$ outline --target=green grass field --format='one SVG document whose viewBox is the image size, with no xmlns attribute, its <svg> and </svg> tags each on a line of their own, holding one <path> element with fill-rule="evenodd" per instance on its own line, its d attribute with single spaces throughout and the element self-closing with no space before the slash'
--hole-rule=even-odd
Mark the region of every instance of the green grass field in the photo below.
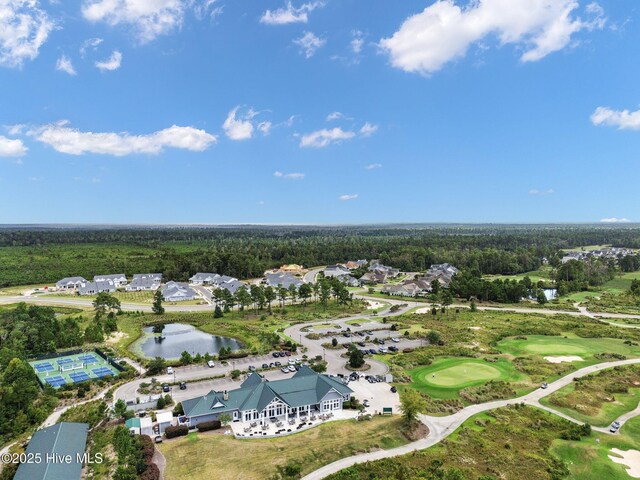
<svg viewBox="0 0 640 480">
<path fill-rule="evenodd" d="M 543 404 L 558 410 L 582 422 L 601 427 L 606 427 L 622 415 L 635 409 L 640 402 L 640 365 L 631 365 L 611 369 L 607 369 L 580 379 L 541 400 Z"/>
<path fill-rule="evenodd" d="M 565 463 L 570 472 L 568 478 L 572 480 L 628 480 L 632 478 L 627 472 L 626 467 L 613 462 L 609 457 L 612 448 L 617 448 L 624 451 L 631 450 L 640 450 L 640 417 L 635 417 L 624 424 L 619 433 L 615 435 L 592 433 L 590 437 L 580 442 L 557 440 L 553 442 L 550 452 Z M 598 446 L 596 442 L 597 438 L 600 442 Z"/>
<path fill-rule="evenodd" d="M 502 359 L 492 363 L 479 359 L 454 357 L 452 358 L 441 358 L 434 361 L 431 365 L 418 367 L 407 371 L 412 380 L 411 387 L 434 398 L 456 398 L 461 389 L 481 385 L 491 381 L 514 381 L 521 380 L 524 376 L 518 373 L 509 361 Z"/>
<path fill-rule="evenodd" d="M 527 335 L 526 339 L 508 338 L 498 343 L 497 348 L 503 352 L 518 356 L 527 355 L 550 356 L 569 356 L 573 355 L 580 356 L 586 363 L 596 363 L 600 361 L 593 356 L 599 353 L 616 353 L 632 357 L 640 357 L 640 347 L 633 345 L 626 345 L 623 339 L 603 338 L 584 338 L 578 337 L 573 334 L 567 334 L 563 336 Z M 583 366 L 583 362 L 574 362 Z"/>
<path fill-rule="evenodd" d="M 548 266 L 544 266 L 537 270 L 514 275 L 484 275 L 483 279 L 491 281 L 496 280 L 515 280 L 519 281 L 523 279 L 528 276 L 532 282 L 536 283 L 540 281 L 545 282 L 551 282 L 552 267 Z"/>
</svg>

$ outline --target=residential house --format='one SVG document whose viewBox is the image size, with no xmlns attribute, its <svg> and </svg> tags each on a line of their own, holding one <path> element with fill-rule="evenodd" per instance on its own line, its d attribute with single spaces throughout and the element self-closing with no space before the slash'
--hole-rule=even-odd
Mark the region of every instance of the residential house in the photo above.
<svg viewBox="0 0 640 480">
<path fill-rule="evenodd" d="M 76 276 L 78 277 L 70 277 L 64 278 L 56 283 L 56 290 L 60 290 L 73 291 L 77 290 L 82 284 L 88 281 L 82 277 Z"/>
<path fill-rule="evenodd" d="M 107 275 L 97 275 L 93 277 L 93 281 L 96 282 L 112 281 L 117 288 L 127 285 L 127 279 L 125 274 L 109 274 Z"/>
<path fill-rule="evenodd" d="M 231 294 L 235 294 L 238 289 L 242 287 L 247 287 L 247 284 L 243 282 L 236 279 L 233 279 L 229 281 L 224 283 L 223 283 L 218 286 L 218 288 L 228 290 Z"/>
<path fill-rule="evenodd" d="M 158 273 L 151 273 L 147 274 L 135 274 L 131 282 L 126 287 L 126 291 L 153 291 L 158 289 L 162 281 L 162 274 Z"/>
<path fill-rule="evenodd" d="M 380 271 L 369 271 L 360 277 L 360 282 L 365 284 L 369 284 L 386 283 L 387 277 L 387 273 Z"/>
<path fill-rule="evenodd" d="M 348 268 L 342 265 L 328 265 L 323 271 L 325 278 L 337 277 L 343 275 L 347 275 L 351 272 Z"/>
<path fill-rule="evenodd" d="M 386 293 L 390 295 L 399 296 L 415 297 L 423 292 L 421 288 L 416 284 L 412 282 L 402 284 L 398 285 L 387 285 L 382 289 L 382 293 Z"/>
<path fill-rule="evenodd" d="M 156 421 L 158 426 L 159 434 L 162 435 L 165 431 L 168 426 L 172 426 L 174 423 L 174 419 L 173 415 L 171 411 L 161 412 L 156 414 Z"/>
<path fill-rule="evenodd" d="M 288 289 L 293 284 L 297 290 L 304 282 L 292 274 L 279 272 L 280 273 L 267 273 L 265 278 L 268 286 L 275 287 L 283 287 Z"/>
<path fill-rule="evenodd" d="M 256 373 L 251 373 L 238 389 L 220 392 L 212 390 L 205 395 L 182 401 L 183 410 L 189 426 L 194 427 L 203 422 L 219 419 L 221 413 L 228 413 L 234 421 L 263 423 L 268 420 L 286 420 L 292 418 L 300 419 L 316 413 L 333 412 L 342 410 L 343 402 L 350 399 L 352 390 L 336 378 L 317 373 L 307 366 L 303 367 L 291 377 L 281 380 L 269 381 Z"/>
<path fill-rule="evenodd" d="M 290 264 L 288 265 L 284 265 L 279 268 L 280 272 L 293 274 L 294 275 L 299 275 L 301 274 L 304 267 L 302 265 L 294 264 Z"/>
<path fill-rule="evenodd" d="M 344 266 L 345 267 L 350 270 L 354 270 L 360 268 L 360 266 L 357 262 L 353 261 L 349 261 L 345 263 Z"/>
<path fill-rule="evenodd" d="M 224 284 L 230 283 L 238 280 L 237 278 L 225 275 L 219 275 L 218 277 L 213 280 L 212 285 L 216 287 L 220 287 Z"/>
<path fill-rule="evenodd" d="M 215 281 L 220 275 L 216 273 L 197 273 L 192 276 L 189 280 L 191 284 L 196 285 L 212 285 Z"/>
<path fill-rule="evenodd" d="M 95 295 L 103 292 L 112 293 L 116 291 L 116 286 L 113 280 L 98 280 L 100 281 L 89 282 L 83 283 L 78 289 L 78 293 L 81 295 Z"/>
<path fill-rule="evenodd" d="M 199 298 L 198 293 L 194 290 L 186 283 L 171 281 L 167 282 L 162 290 L 162 295 L 165 301 L 172 302 L 192 300 Z"/>
<path fill-rule="evenodd" d="M 25 458 L 30 459 L 40 458 L 41 462 L 33 461 L 27 461 L 20 464 L 14 476 L 14 480 L 80 480 L 83 464 L 82 458 L 85 452 L 87 436 L 89 425 L 85 423 L 62 422 L 51 426 L 43 428 L 34 433 L 27 447 Z M 68 458 L 70 461 L 47 461 L 47 457 L 51 459 L 54 455 L 56 459 Z"/>
<path fill-rule="evenodd" d="M 361 286 L 361 282 L 357 279 L 350 275 L 341 275 L 336 277 L 339 281 L 350 287 L 357 287 Z"/>
<path fill-rule="evenodd" d="M 400 272 L 399 269 L 393 268 L 382 264 L 377 261 L 374 264 L 373 260 L 368 269 L 371 272 L 382 272 L 386 274 L 390 278 L 394 278 L 398 276 Z"/>
</svg>

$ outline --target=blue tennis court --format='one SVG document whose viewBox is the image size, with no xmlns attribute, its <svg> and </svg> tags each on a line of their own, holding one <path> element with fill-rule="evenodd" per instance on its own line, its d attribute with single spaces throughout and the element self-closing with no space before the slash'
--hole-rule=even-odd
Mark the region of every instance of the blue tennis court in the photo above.
<svg viewBox="0 0 640 480">
<path fill-rule="evenodd" d="M 54 367 L 52 366 L 50 362 L 45 362 L 43 363 L 35 364 L 34 367 L 39 373 L 50 371 L 54 370 Z"/>
<path fill-rule="evenodd" d="M 93 355 L 91 354 L 87 354 L 85 355 L 81 355 L 77 357 L 79 361 L 81 361 L 87 363 L 98 363 L 98 359 Z"/>
<path fill-rule="evenodd" d="M 49 377 L 45 378 L 46 383 L 50 385 L 55 388 L 58 388 L 66 384 L 66 380 L 61 376 L 57 376 L 53 377 Z"/>
<path fill-rule="evenodd" d="M 70 373 L 69 376 L 73 381 L 75 383 L 79 383 L 87 380 L 90 378 L 88 374 L 84 372 L 78 372 L 74 373 Z"/>
<path fill-rule="evenodd" d="M 69 358 L 64 358 L 59 360 L 58 360 L 55 362 L 59 365 L 65 365 L 71 363 L 73 363 L 73 360 Z"/>
<path fill-rule="evenodd" d="M 104 367 L 99 367 L 101 368 L 92 369 L 92 371 L 98 378 L 102 378 L 102 377 L 111 375 L 111 376 L 115 375 L 111 369 Z"/>
</svg>

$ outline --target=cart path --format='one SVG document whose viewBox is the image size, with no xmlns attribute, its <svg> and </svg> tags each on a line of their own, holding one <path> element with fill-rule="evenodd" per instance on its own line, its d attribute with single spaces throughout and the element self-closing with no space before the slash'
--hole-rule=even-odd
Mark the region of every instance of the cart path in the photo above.
<svg viewBox="0 0 640 480">
<path fill-rule="evenodd" d="M 319 480 L 356 464 L 403 455 L 418 450 L 422 450 L 437 444 L 452 433 L 467 420 L 478 413 L 511 405 L 522 403 L 543 409 L 575 423 L 582 423 L 566 415 L 539 404 L 539 400 L 570 384 L 576 378 L 606 369 L 624 365 L 639 364 L 640 359 L 631 359 L 613 362 L 607 362 L 582 368 L 559 379 L 549 384 L 548 389 L 538 389 L 526 395 L 513 399 L 496 401 L 468 406 L 452 415 L 444 417 L 436 417 L 420 414 L 419 419 L 430 429 L 427 437 L 397 448 L 366 453 L 344 458 L 327 465 L 304 476 L 302 480 Z M 626 420 L 640 414 L 639 408 L 627 414 Z M 605 428 L 594 428 L 595 431 L 606 432 Z"/>
</svg>

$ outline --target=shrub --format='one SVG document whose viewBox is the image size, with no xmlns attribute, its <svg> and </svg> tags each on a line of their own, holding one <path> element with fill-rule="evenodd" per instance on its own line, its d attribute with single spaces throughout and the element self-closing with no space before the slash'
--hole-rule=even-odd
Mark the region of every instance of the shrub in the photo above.
<svg viewBox="0 0 640 480">
<path fill-rule="evenodd" d="M 222 425 L 220 420 L 211 420 L 213 421 L 202 422 L 197 425 L 197 429 L 201 432 L 220 429 Z"/>
<path fill-rule="evenodd" d="M 170 426 L 165 429 L 165 434 L 168 439 L 170 438 L 174 438 L 179 436 L 183 436 L 187 435 L 189 431 L 188 426 L 184 425 L 180 425 L 178 426 Z"/>
</svg>

